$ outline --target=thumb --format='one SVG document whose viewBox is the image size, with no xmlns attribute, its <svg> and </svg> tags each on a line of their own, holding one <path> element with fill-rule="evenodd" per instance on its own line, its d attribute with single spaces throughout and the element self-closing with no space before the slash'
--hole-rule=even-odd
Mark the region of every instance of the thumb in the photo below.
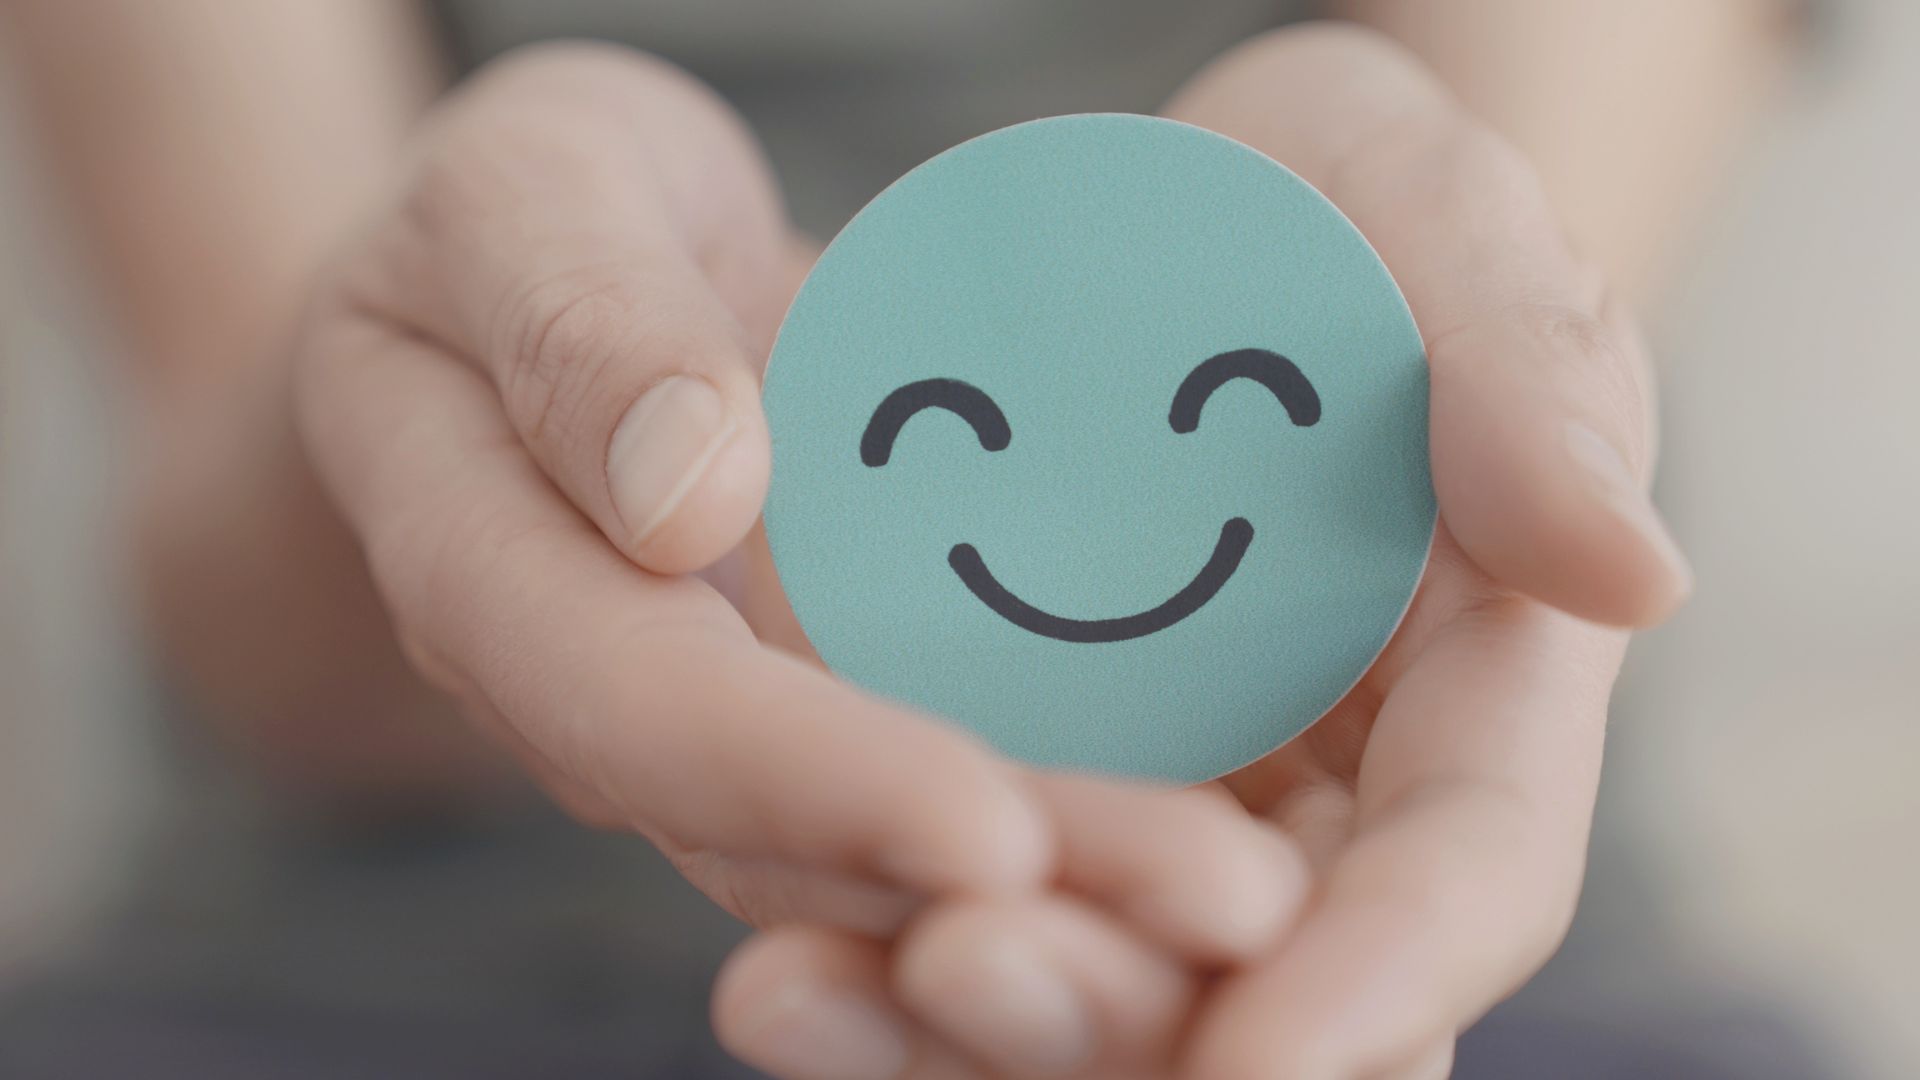
<svg viewBox="0 0 1920 1080">
<path fill-rule="evenodd" d="M 1646 626 L 1664 619 L 1690 590 L 1691 572 L 1648 495 L 1652 448 L 1649 395 L 1642 387 L 1651 369 L 1626 318 L 1613 314 L 1597 318 L 1568 308 L 1523 304 L 1465 323 L 1431 343 L 1434 481 L 1450 532 L 1475 561 L 1503 582 L 1571 613 L 1609 625 Z"/>
<path fill-rule="evenodd" d="M 635 53 L 571 45 L 522 54 L 482 76 L 443 116 L 388 242 L 376 249 L 370 287 L 357 291 L 383 314 L 439 340 L 493 382 L 506 417 L 540 470 L 631 560 L 655 573 L 676 574 L 703 568 L 735 547 L 756 521 L 769 477 L 769 444 L 758 396 L 764 347 L 784 297 L 788 234 L 770 179 L 750 140 L 724 105 L 690 78 Z"/>
</svg>

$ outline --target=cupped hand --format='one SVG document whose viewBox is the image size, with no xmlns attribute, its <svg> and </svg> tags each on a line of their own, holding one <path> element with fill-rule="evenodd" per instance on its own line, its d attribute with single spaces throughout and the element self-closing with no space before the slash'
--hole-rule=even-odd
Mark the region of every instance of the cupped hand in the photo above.
<svg viewBox="0 0 1920 1080">
<path fill-rule="evenodd" d="M 808 658 L 754 531 L 770 462 L 758 377 L 775 325 L 810 261 L 811 247 L 789 229 L 765 167 L 737 119 L 704 88 L 662 63 L 608 47 L 549 46 L 518 54 L 476 77 L 426 123 L 393 206 L 342 259 L 306 322 L 295 394 L 308 450 L 363 549 L 409 659 L 583 821 L 648 837 L 719 904 L 758 927 L 796 921 L 886 936 L 930 895 L 1017 895 L 1059 875 L 1117 895 L 1151 897 L 1141 925 L 1204 952 L 1239 955 L 1269 939 L 1305 889 L 1292 848 L 1221 802 L 1097 782 L 1045 785 L 943 724 L 871 698 L 833 679 Z M 1093 808 L 1102 820 L 1162 831 L 1163 841 L 1140 846 L 1061 841 L 1059 824 Z M 1170 857 L 1180 874 L 1150 873 Z"/>
<path fill-rule="evenodd" d="M 646 835 L 723 906 L 760 925 L 795 916 L 873 932 L 897 924 L 916 895 L 957 887 L 988 893 L 1025 886 L 1049 871 L 1054 839 L 1042 807 L 1011 768 L 945 727 L 855 692 L 804 661 L 764 646 L 720 588 L 693 574 L 733 551 L 756 521 L 769 470 L 767 431 L 759 409 L 759 371 L 774 327 L 806 263 L 762 161 L 733 113 L 700 85 L 664 64 L 609 47 L 547 46 L 513 56 L 474 77 L 425 123 L 392 206 L 342 259 L 305 324 L 296 394 L 307 449 L 359 541 L 410 660 L 581 819 Z"/>
<path fill-rule="evenodd" d="M 1384 39 L 1347 26 L 1284 30 L 1241 47 L 1210 66 L 1169 104 L 1166 114 L 1238 138 L 1293 168 L 1335 202 L 1373 243 L 1406 293 L 1427 344 L 1431 368 L 1431 461 L 1442 519 L 1427 574 L 1405 622 L 1363 682 L 1325 718 L 1289 746 L 1224 781 L 1242 815 L 1281 828 L 1313 865 L 1313 894 L 1283 939 L 1223 971 L 1220 956 L 1156 929 L 1124 892 L 1089 890 L 1066 878 L 1049 894 L 942 901 L 888 943 L 804 925 L 763 934 L 735 955 L 716 992 L 716 1024 L 730 1047 L 785 1080 L 956 1080 L 997 1076 L 1190 1077 L 1200 1080 L 1426 1080 L 1448 1074 L 1455 1035 L 1530 976 L 1557 946 L 1571 918 L 1583 870 L 1607 707 L 1629 628 L 1658 622 L 1686 596 L 1689 572 L 1646 495 L 1653 453 L 1651 372 L 1638 337 L 1597 276 L 1571 254 L 1536 176 L 1516 151 L 1464 113 L 1415 59 Z M 774 1000 L 833 1002 L 822 1015 L 862 1018 L 833 1045 L 886 1045 L 888 1053 L 829 1060 L 799 1026 L 756 1025 Z M 1126 833 L 1056 813 L 1067 850 Z M 1138 855 L 1143 881 L 1182 874 L 1171 845 Z"/>
</svg>

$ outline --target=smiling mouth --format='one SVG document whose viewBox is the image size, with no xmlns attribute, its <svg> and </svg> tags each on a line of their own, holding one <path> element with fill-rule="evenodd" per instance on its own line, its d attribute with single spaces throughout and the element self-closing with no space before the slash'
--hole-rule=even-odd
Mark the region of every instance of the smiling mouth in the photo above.
<svg viewBox="0 0 1920 1080">
<path fill-rule="evenodd" d="M 1112 619 L 1082 620 L 1062 617 L 1040 610 L 1017 597 L 998 582 L 973 546 L 962 542 L 951 549 L 948 561 L 961 580 L 987 607 L 1014 625 L 1039 635 L 1075 643 L 1099 643 L 1123 641 L 1155 633 L 1184 619 L 1205 605 L 1233 575 L 1253 538 L 1253 527 L 1246 519 L 1234 517 L 1223 524 L 1215 549 L 1205 565 L 1189 583 L 1164 602 L 1147 611 Z"/>
</svg>

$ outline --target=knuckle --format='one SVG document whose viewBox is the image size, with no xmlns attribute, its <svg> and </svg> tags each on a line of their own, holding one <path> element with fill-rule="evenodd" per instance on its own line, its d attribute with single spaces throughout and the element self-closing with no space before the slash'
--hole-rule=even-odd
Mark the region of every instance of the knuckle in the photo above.
<svg viewBox="0 0 1920 1080">
<path fill-rule="evenodd" d="M 441 613 L 453 588 L 447 581 L 451 559 L 445 554 L 446 540 L 434 536 L 409 517 L 375 523 L 366 530 L 364 549 L 373 580 L 385 603 L 392 627 L 409 663 L 440 690 L 452 689 L 457 666 L 442 633 Z"/>
<path fill-rule="evenodd" d="M 503 400 L 512 424 L 529 440 L 542 438 L 549 430 L 580 431 L 589 426 L 578 423 L 586 407 L 596 400 L 606 372 L 620 361 L 628 326 L 640 306 L 636 291 L 621 270 L 606 265 L 580 267 L 537 279 L 504 304 L 493 354 L 505 358 L 504 370 L 497 373 Z"/>
<path fill-rule="evenodd" d="M 512 168 L 515 161 L 533 157 L 519 136 L 504 131 L 495 137 L 450 126 L 430 141 L 430 148 L 416 161 L 395 213 L 398 233 L 415 235 L 426 240 L 440 240 L 459 235 L 459 230 L 487 211 L 500 177 Z"/>
<path fill-rule="evenodd" d="M 707 849 L 686 849 L 654 841 L 678 873 L 722 908 L 748 926 L 764 929 L 791 921 L 790 914 L 794 909 L 790 885 L 776 873 L 743 865 L 721 853 Z"/>
<path fill-rule="evenodd" d="M 1652 457 L 1653 379 L 1633 340 L 1589 310 L 1562 299 L 1543 299 L 1537 293 L 1494 306 L 1433 334 L 1427 341 L 1429 355 L 1435 358 L 1435 379 L 1476 385 L 1504 370 L 1523 368 L 1541 373 L 1544 382 L 1558 388 L 1558 405 L 1575 411 L 1613 440 L 1634 468 L 1645 470 Z"/>
<path fill-rule="evenodd" d="M 424 681 L 435 689 L 458 698 L 466 694 L 469 689 L 468 684 L 448 655 L 442 651 L 430 637 L 423 634 L 411 620 L 396 618 L 394 622 L 395 639 L 405 662 Z"/>
<path fill-rule="evenodd" d="M 1613 366 L 1621 360 L 1613 335 L 1598 319 L 1584 311 L 1563 304 L 1528 302 L 1519 307 L 1516 313 L 1545 343 L 1556 347 L 1553 351 L 1567 361 L 1600 366 Z"/>
<path fill-rule="evenodd" d="M 727 904 L 744 923 L 757 929 L 765 929 L 791 923 L 799 906 L 793 881 L 774 870 L 754 874 L 739 868 L 736 864 L 721 874 Z"/>
<path fill-rule="evenodd" d="M 446 258 L 458 258 L 504 216 L 518 213 L 523 202 L 553 188 L 553 177 L 574 177 L 582 191 L 611 191 L 624 156 L 638 144 L 609 138 L 604 124 L 593 122 L 581 109 L 521 98 L 478 107 L 452 108 L 428 122 L 421 149 L 406 175 L 391 236 L 409 239 L 418 247 Z"/>
<path fill-rule="evenodd" d="M 757 929 L 765 929 L 791 922 L 792 902 L 778 887 L 768 881 L 746 881 L 737 872 L 721 874 L 718 880 L 721 893 L 720 903 L 744 923 Z"/>
<path fill-rule="evenodd" d="M 1584 405 L 1598 413 L 1607 430 L 1619 436 L 1630 463 L 1638 469 L 1648 464 L 1650 450 L 1648 418 L 1652 412 L 1651 388 L 1641 377 L 1640 367 L 1631 354 L 1631 348 L 1612 327 L 1590 313 L 1558 304 L 1528 303 L 1514 314 L 1540 344 L 1539 353 L 1568 369 L 1568 374 L 1583 387 Z"/>
</svg>

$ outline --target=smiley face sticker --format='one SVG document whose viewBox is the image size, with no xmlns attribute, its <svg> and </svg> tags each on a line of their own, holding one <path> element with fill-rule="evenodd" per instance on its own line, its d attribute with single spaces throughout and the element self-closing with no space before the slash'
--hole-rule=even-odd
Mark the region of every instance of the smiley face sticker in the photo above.
<svg viewBox="0 0 1920 1080">
<path fill-rule="evenodd" d="M 1154 117 L 1108 114 L 1051 118 L 996 131 L 944 152 L 896 182 L 859 213 L 826 250 L 791 305 L 768 368 L 764 396 L 775 456 L 765 524 L 780 581 L 811 644 L 842 678 L 970 728 L 1004 752 L 1043 765 L 1192 783 L 1219 776 L 1281 746 L 1334 706 L 1374 661 L 1405 613 L 1426 561 L 1437 514 L 1427 459 L 1427 369 L 1420 338 L 1398 287 L 1354 225 L 1304 181 L 1252 148 L 1196 127 Z"/>
</svg>

